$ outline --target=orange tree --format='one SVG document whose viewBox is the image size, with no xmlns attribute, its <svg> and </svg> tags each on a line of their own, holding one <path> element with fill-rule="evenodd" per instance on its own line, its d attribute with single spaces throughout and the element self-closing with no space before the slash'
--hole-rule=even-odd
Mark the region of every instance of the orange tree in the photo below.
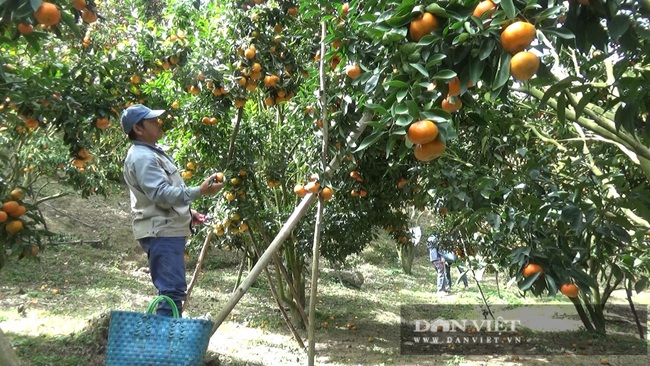
<svg viewBox="0 0 650 366">
<path fill-rule="evenodd" d="M 485 230 L 484 254 L 505 266 L 511 261 L 521 289 L 539 295 L 547 292 L 552 295 L 564 287 L 588 329 L 604 332 L 603 306 L 621 283 L 640 292 L 647 287 L 648 264 L 644 234 L 648 232 L 647 191 L 647 91 L 643 88 L 646 45 L 647 10 L 632 3 L 593 2 L 592 7 L 571 2 L 569 9 L 545 3 L 504 2 L 487 6 L 494 11 L 476 11 L 476 4 L 445 3 L 420 4 L 413 2 L 389 3 L 375 15 L 360 14 L 359 19 L 370 28 L 361 33 L 352 64 L 361 64 L 364 72 L 351 83 L 363 94 L 364 106 L 374 111 L 378 120 L 368 141 L 384 143 L 388 157 L 392 153 L 403 158 L 412 144 L 399 142 L 422 118 L 436 122 L 442 142 L 453 141 L 451 153 L 442 155 L 439 165 L 429 165 L 426 176 L 427 190 L 448 206 L 464 212 L 459 225 L 466 231 Z M 589 59 L 591 46 L 622 56 L 605 84 L 593 83 L 612 67 L 612 61 L 599 68 L 604 57 Z M 524 279 L 520 272 L 530 262 L 540 262 L 544 271 Z M 421 155 L 428 142 L 417 142 L 413 155 L 420 160 L 429 160 Z M 587 73 L 568 77 L 559 82 L 554 76 L 575 71 Z M 525 100 L 511 89 L 540 99 L 542 104 Z M 532 111 L 546 105 L 554 115 L 537 115 Z M 638 87 L 640 97 L 620 91 Z M 529 79 L 539 71 L 538 77 L 522 87 L 519 82 Z M 585 69 L 573 66 L 580 60 L 588 60 Z M 615 75 L 624 76 L 619 83 Z M 545 92 L 530 86 L 541 86 Z M 536 52 L 525 51 L 531 46 Z M 609 23 L 603 28 L 602 19 Z"/>
<path fill-rule="evenodd" d="M 41 202 L 59 197 L 61 192 L 43 193 L 48 181 L 59 181 L 80 189 L 83 195 L 106 193 L 111 185 L 106 182 L 119 179 L 118 165 L 108 157 L 114 148 L 111 142 L 114 135 L 110 120 L 117 112 L 112 108 L 123 102 L 114 92 L 119 86 L 113 84 L 112 68 L 120 62 L 109 57 L 110 44 L 93 45 L 88 39 L 97 26 L 89 15 L 97 10 L 91 1 L 80 11 L 70 4 L 60 4 L 22 1 L 4 2 L 0 8 L 4 20 L 0 26 L 0 45 L 2 52 L 0 58 L 0 94 L 4 96 L 0 106 L 1 137 L 3 141 L 0 193 L 4 202 L 11 199 L 10 192 L 18 187 L 24 192 L 20 202 L 28 211 L 20 217 L 11 217 L 2 224 L 1 256 L 4 260 L 5 248 L 22 257 L 36 258 L 42 235 L 48 234 L 37 206 Z"/>
</svg>

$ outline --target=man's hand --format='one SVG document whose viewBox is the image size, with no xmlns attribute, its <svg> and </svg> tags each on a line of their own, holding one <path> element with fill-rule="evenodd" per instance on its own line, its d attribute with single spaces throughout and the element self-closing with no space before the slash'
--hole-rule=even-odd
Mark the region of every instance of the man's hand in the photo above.
<svg viewBox="0 0 650 366">
<path fill-rule="evenodd" d="M 205 222 L 205 215 L 198 212 L 194 210 L 191 210 L 192 220 L 192 225 L 194 226 L 199 225 Z"/>
<path fill-rule="evenodd" d="M 201 195 L 208 195 L 215 194 L 220 191 L 223 186 L 223 182 L 217 181 L 217 177 L 218 173 L 215 173 L 209 177 L 202 183 L 200 187 L 200 191 Z"/>
</svg>

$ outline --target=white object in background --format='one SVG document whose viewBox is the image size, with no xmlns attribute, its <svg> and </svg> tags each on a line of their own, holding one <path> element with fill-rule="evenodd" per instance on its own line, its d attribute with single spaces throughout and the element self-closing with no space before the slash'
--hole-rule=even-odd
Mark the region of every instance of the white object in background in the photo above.
<svg viewBox="0 0 650 366">
<path fill-rule="evenodd" d="M 420 227 L 416 227 L 412 228 L 409 228 L 409 232 L 411 233 L 412 241 L 413 245 L 416 246 L 420 243 L 422 232 Z"/>
</svg>

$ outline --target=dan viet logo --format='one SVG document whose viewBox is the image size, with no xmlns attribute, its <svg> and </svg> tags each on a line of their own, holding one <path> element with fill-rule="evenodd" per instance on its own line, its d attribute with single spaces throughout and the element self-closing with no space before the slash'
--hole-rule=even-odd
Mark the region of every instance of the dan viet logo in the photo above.
<svg viewBox="0 0 650 366">
<path fill-rule="evenodd" d="M 466 332 L 475 330 L 477 332 L 516 332 L 516 326 L 521 324 L 521 320 L 508 320 L 498 317 L 493 320 L 489 319 L 483 320 L 470 320 L 466 319 L 460 320 L 450 320 L 439 317 L 432 321 L 421 319 L 415 320 L 415 332 Z"/>
<path fill-rule="evenodd" d="M 517 326 L 521 326 L 521 321 L 506 319 L 499 317 L 492 319 L 479 320 L 465 319 L 447 319 L 439 317 L 433 320 L 419 319 L 414 320 L 413 325 L 413 343 L 440 344 L 519 344 L 525 341 L 522 336 L 517 335 Z"/>
</svg>

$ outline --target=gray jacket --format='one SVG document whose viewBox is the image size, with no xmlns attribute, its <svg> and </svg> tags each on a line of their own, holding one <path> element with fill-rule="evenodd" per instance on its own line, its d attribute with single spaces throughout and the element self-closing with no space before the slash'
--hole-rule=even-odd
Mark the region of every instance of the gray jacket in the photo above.
<svg viewBox="0 0 650 366">
<path fill-rule="evenodd" d="M 158 147 L 134 140 L 132 145 L 129 149 L 123 165 L 123 175 L 130 191 L 131 208 L 134 216 L 133 221 L 133 232 L 136 240 L 148 237 L 170 237 L 189 236 L 191 232 L 191 222 L 190 203 L 200 196 L 200 187 L 187 187 L 172 159 Z"/>
</svg>

